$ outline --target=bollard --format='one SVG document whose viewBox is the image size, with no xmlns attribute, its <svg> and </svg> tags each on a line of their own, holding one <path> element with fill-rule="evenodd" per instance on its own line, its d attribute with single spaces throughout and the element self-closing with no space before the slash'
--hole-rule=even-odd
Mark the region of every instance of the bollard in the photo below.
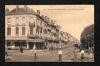
<svg viewBox="0 0 100 66">
<path fill-rule="evenodd" d="M 62 51 L 60 50 L 58 52 L 59 56 L 59 60 L 61 63 L 62 59 Z"/>
</svg>

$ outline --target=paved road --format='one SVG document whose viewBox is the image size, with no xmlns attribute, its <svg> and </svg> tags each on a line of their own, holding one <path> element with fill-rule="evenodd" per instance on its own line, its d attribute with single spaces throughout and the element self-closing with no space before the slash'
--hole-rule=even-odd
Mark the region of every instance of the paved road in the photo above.
<svg viewBox="0 0 100 66">
<path fill-rule="evenodd" d="M 58 51 L 56 50 L 52 51 L 46 50 L 37 51 L 37 59 L 35 60 L 34 55 L 34 51 L 32 50 L 25 50 L 24 53 L 20 53 L 19 50 L 9 50 L 8 52 L 9 56 L 7 57 L 10 57 L 11 61 L 7 61 L 10 62 L 36 62 L 34 61 L 41 62 L 41 61 L 44 62 L 58 62 L 59 58 L 58 57 Z M 75 60 L 77 61 L 71 60 L 75 58 L 75 56 L 73 55 L 79 51 L 79 49 L 76 49 L 72 47 L 72 49 L 70 46 L 70 49 L 68 45 L 65 49 L 62 49 L 62 54 L 63 52 L 62 57 L 63 62 L 80 62 L 78 61 L 82 62 L 79 60 Z M 92 61 L 94 60 L 89 60 L 91 61 Z M 88 60 L 84 60 L 87 61 L 88 61 Z"/>
</svg>

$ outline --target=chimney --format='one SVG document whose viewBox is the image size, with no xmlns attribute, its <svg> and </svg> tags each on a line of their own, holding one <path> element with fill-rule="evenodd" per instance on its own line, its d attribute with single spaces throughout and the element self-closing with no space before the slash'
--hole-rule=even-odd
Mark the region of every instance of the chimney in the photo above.
<svg viewBox="0 0 100 66">
<path fill-rule="evenodd" d="M 19 5 L 16 5 L 16 9 L 19 9 Z"/>
<path fill-rule="evenodd" d="M 6 14 L 10 11 L 9 10 L 7 7 L 5 10 L 5 14 Z"/>
<path fill-rule="evenodd" d="M 45 16 L 45 20 L 47 21 L 47 16 Z"/>
<path fill-rule="evenodd" d="M 9 9 L 7 8 L 4 10 L 7 12 L 9 12 Z"/>
<path fill-rule="evenodd" d="M 53 24 L 53 18 L 51 21 L 51 24 Z"/>
<path fill-rule="evenodd" d="M 50 21 L 53 22 L 53 19 Z"/>
<path fill-rule="evenodd" d="M 26 11 L 28 7 L 26 6 L 28 5 L 24 5 L 24 7 L 25 11 Z"/>
<path fill-rule="evenodd" d="M 48 18 L 48 23 L 50 19 L 51 18 Z"/>
<path fill-rule="evenodd" d="M 19 5 L 16 5 L 16 11 L 18 11 L 19 7 Z"/>
<path fill-rule="evenodd" d="M 40 15 L 40 10 L 37 10 L 37 14 Z"/>
</svg>

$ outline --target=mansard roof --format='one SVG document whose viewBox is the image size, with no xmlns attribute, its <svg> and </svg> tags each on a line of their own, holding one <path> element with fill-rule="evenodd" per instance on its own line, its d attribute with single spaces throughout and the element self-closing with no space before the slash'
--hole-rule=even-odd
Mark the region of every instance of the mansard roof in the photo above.
<svg viewBox="0 0 100 66">
<path fill-rule="evenodd" d="M 48 17 L 44 15 L 40 15 L 36 12 L 26 6 L 22 7 L 24 8 L 19 8 L 18 4 L 15 9 L 14 7 L 14 9 L 10 10 L 7 8 L 6 7 L 5 14 L 6 15 L 17 15 L 28 14 L 35 15 L 39 18 L 41 19 L 49 25 L 51 25 L 53 27 L 57 27 L 57 23 L 56 25 L 55 22 L 53 20 L 49 20 L 49 18 Z"/>
<path fill-rule="evenodd" d="M 28 8 L 15 8 L 12 10 L 8 12 L 7 11 L 5 15 L 14 15 L 27 14 L 36 14 L 33 10 L 27 7 Z"/>
</svg>

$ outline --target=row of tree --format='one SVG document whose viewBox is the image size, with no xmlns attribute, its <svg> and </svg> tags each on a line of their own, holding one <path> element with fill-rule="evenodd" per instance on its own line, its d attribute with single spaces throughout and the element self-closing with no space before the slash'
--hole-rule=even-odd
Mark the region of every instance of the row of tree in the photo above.
<svg viewBox="0 0 100 66">
<path fill-rule="evenodd" d="M 81 42 L 81 48 L 88 49 L 90 48 L 88 47 L 94 47 L 94 24 L 88 26 L 82 31 L 80 40 Z"/>
</svg>

